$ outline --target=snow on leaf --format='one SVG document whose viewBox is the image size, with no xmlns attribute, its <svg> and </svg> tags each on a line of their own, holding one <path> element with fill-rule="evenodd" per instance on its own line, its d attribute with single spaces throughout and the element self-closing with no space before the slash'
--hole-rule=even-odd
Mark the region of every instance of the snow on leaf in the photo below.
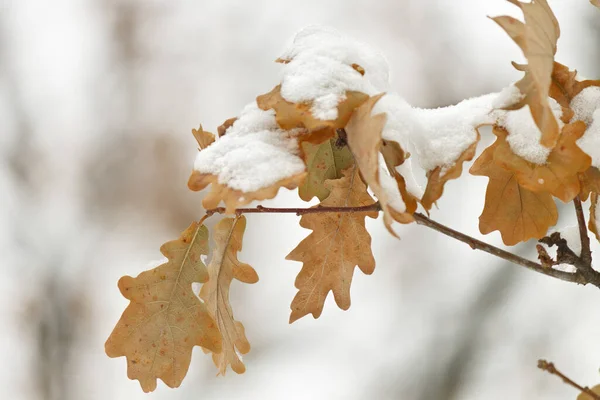
<svg viewBox="0 0 600 400">
<path fill-rule="evenodd" d="M 558 217 L 557 209 L 552 197 L 548 192 L 532 192 L 520 186 L 514 173 L 503 168 L 495 159 L 495 152 L 502 140 L 498 138 L 495 143 L 486 149 L 475 162 L 469 172 L 474 175 L 487 176 L 489 180 L 486 192 L 484 209 L 479 219 L 479 226 L 481 233 L 487 234 L 497 230 L 501 233 L 503 242 L 507 245 L 513 245 L 534 238 L 538 239 L 545 236 L 549 227 L 556 224 Z"/>
<path fill-rule="evenodd" d="M 337 305 L 345 311 L 350 307 L 350 287 L 355 266 L 359 267 L 364 274 L 371 274 L 376 266 L 371 249 L 371 237 L 365 227 L 365 217 L 377 218 L 377 212 L 334 213 L 315 213 L 303 215 L 300 221 L 301 227 L 313 230 L 285 259 L 304 263 L 296 279 L 295 285 L 299 290 L 292 302 L 291 307 L 290 324 L 309 313 L 316 319 L 321 315 L 326 297 L 331 290 Z M 319 205 L 331 207 L 357 207 L 372 204 L 374 200 L 367 194 L 367 189 L 360 176 L 356 165 L 344 171 L 342 179 L 326 180 L 325 185 L 331 194 Z"/>
<path fill-rule="evenodd" d="M 589 228 L 595 235 L 599 242 L 600 240 L 600 193 L 592 193 L 591 199 L 590 216 L 589 224 Z"/>
<path fill-rule="evenodd" d="M 592 121 L 588 128 L 583 136 L 577 143 L 591 158 L 593 167 L 600 168 L 600 107 L 593 112 L 592 117 Z"/>
<path fill-rule="evenodd" d="M 384 222 L 386 227 L 391 234 L 396 235 L 391 226 L 394 220 L 403 223 L 413 222 L 412 216 L 407 213 L 407 209 L 398 187 L 398 180 L 389 175 L 385 163 L 380 160 L 382 141 L 381 135 L 386 122 L 386 114 L 380 114 L 372 115 L 373 108 L 377 102 L 384 94 L 380 94 L 369 99 L 355 111 L 345 129 L 350 149 L 353 154 L 362 176 L 366 183 L 376 196 L 384 213 Z"/>
<path fill-rule="evenodd" d="M 421 203 L 426 210 L 430 210 L 435 202 L 442 196 L 445 183 L 449 180 L 458 178 L 461 176 L 464 162 L 472 160 L 476 153 L 477 143 L 479 139 L 479 134 L 478 136 L 478 140 L 474 143 L 463 153 L 452 167 L 448 169 L 444 169 L 441 167 L 437 167 L 433 170 L 428 172 L 427 176 L 428 180 L 424 195 L 421 200 Z"/>
<path fill-rule="evenodd" d="M 578 174 L 587 170 L 591 164 L 591 158 L 578 147 L 576 142 L 585 132 L 585 124 L 580 121 L 571 124 L 565 125 L 555 147 L 550 153 L 545 164 L 540 165 L 530 162 L 515 154 L 507 141 L 510 137 L 510 133 L 505 128 L 495 127 L 493 131 L 498 138 L 495 145 L 494 159 L 496 163 L 514 174 L 520 186 L 534 192 L 547 192 L 560 199 L 564 202 L 569 202 L 578 195 L 581 189 Z"/>
<path fill-rule="evenodd" d="M 194 222 L 181 235 L 179 239 L 165 243 L 161 248 L 162 254 L 168 258 L 167 262 L 151 270 L 142 272 L 135 278 L 126 275 L 120 279 L 118 285 L 121 292 L 130 302 L 105 344 L 106 353 L 110 357 L 126 356 L 127 360 L 129 379 L 138 379 L 145 392 L 153 391 L 157 385 L 156 379 L 161 379 L 170 387 L 179 387 L 188 370 L 193 347 L 197 345 L 218 353 L 222 347 L 219 331 L 205 304 L 199 300 L 192 290 L 192 282 L 205 283 L 209 277 L 200 255 L 208 255 L 208 231 L 206 227 Z"/>
<path fill-rule="evenodd" d="M 354 91 L 348 91 L 339 101 L 335 98 L 335 106 L 337 110 L 336 116 L 332 119 L 326 120 L 316 117 L 311 113 L 312 103 L 293 103 L 284 99 L 281 94 L 281 85 L 278 85 L 270 92 L 257 97 L 257 104 L 263 110 L 267 110 L 274 109 L 277 123 L 282 129 L 287 130 L 297 128 L 305 128 L 310 132 L 301 139 L 315 143 L 320 143 L 332 137 L 337 129 L 344 127 L 355 109 L 363 103 L 369 96 L 363 93 Z"/>
<path fill-rule="evenodd" d="M 596 81 L 591 80 L 579 81 L 576 78 L 577 74 L 576 70 L 572 71 L 566 66 L 555 61 L 552 74 L 552 83 L 550 87 L 549 96 L 556 100 L 563 108 L 571 109 L 573 106 L 573 100 L 579 97 L 578 95 L 585 89 L 589 87 L 595 87 L 600 86 L 600 81 L 596 80 Z M 565 123 L 571 122 L 574 113 L 572 109 L 569 113 L 564 113 L 562 118 Z M 576 103 L 574 108 L 579 108 Z M 590 122 L 583 120 L 588 124 Z"/>
<path fill-rule="evenodd" d="M 193 171 L 188 182 L 189 189 L 196 191 L 202 190 L 212 183 L 211 191 L 203 200 L 203 205 L 206 209 L 217 207 L 220 201 L 224 201 L 228 213 L 255 200 L 261 200 L 274 197 L 281 186 L 292 189 L 301 183 L 305 175 L 305 166 L 296 137 L 303 132 L 297 130 L 287 131 L 281 130 L 277 125 L 273 111 L 262 111 L 253 103 L 246 107 L 239 118 L 226 130 L 226 134 L 220 137 L 212 144 L 197 154 Z"/>
<path fill-rule="evenodd" d="M 546 147 L 553 148 L 559 136 L 559 129 L 556 119 L 548 102 L 548 95 L 552 81 L 551 79 L 558 39 L 560 35 L 560 28 L 555 16 L 545 0 L 533 0 L 528 3 L 521 2 L 517 0 L 507 0 L 523 10 L 525 23 L 511 17 L 503 16 L 491 18 L 503 28 L 521 49 L 528 61 L 528 65 L 522 65 L 512 64 L 519 70 L 525 72 L 525 76 L 515 84 L 525 96 L 522 100 L 505 108 L 514 110 L 521 108 L 527 104 L 537 125 L 542 133 L 541 144 Z"/>
<path fill-rule="evenodd" d="M 307 142 L 301 144 L 307 167 L 307 175 L 304 181 L 299 187 L 299 195 L 302 200 L 309 201 L 316 196 L 321 202 L 328 196 L 330 192 L 325 186 L 325 181 L 329 179 L 338 179 L 342 177 L 342 171 L 352 165 L 354 161 L 352 154 L 346 145 L 338 145 L 335 137 L 320 144 L 314 144 Z"/>
<path fill-rule="evenodd" d="M 232 308 L 229 299 L 230 286 L 234 278 L 243 283 L 255 283 L 259 280 L 257 273 L 250 265 L 240 262 L 237 258 L 237 254 L 242 248 L 242 240 L 246 225 L 246 218 L 242 216 L 238 218 L 227 218 L 222 220 L 215 226 L 214 235 L 215 248 L 210 262 L 208 266 L 208 272 L 210 279 L 201 288 L 200 295 L 209 311 L 214 317 L 222 338 L 222 351 L 212 355 L 215 364 L 219 370 L 220 374 L 225 375 L 228 364 L 238 374 L 245 372 L 245 367 L 238 354 L 247 354 L 250 350 L 250 345 L 246 337 L 243 325 L 238 321 L 234 320 Z"/>
<path fill-rule="evenodd" d="M 215 137 L 212 133 L 204 131 L 201 125 L 200 125 L 198 129 L 199 130 L 193 129 L 192 128 L 192 133 L 197 142 L 199 146 L 199 150 L 202 150 L 206 148 L 215 141 Z"/>
</svg>

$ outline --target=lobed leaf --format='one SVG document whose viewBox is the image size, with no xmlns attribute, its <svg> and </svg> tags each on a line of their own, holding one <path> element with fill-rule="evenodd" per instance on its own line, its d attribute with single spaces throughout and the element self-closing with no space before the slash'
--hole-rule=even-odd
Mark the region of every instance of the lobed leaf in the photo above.
<svg viewBox="0 0 600 400">
<path fill-rule="evenodd" d="M 329 292 L 333 292 L 336 303 L 341 309 L 346 310 L 350 307 L 350 287 L 355 266 L 359 267 L 364 274 L 371 274 L 376 266 L 371 249 L 371 237 L 365 227 L 365 217 L 377 218 L 377 211 L 368 212 L 338 213 L 316 213 L 303 215 L 300 221 L 302 227 L 312 230 L 311 234 L 300 243 L 285 259 L 304 263 L 296 279 L 295 285 L 299 290 L 292 302 L 291 307 L 290 323 L 308 314 L 312 314 L 314 318 L 318 318 L 322 312 L 325 300 Z M 343 172 L 343 178 L 332 180 L 326 180 L 325 185 L 331 194 L 319 205 L 333 207 L 355 207 L 364 206 L 374 203 L 359 175 L 358 167 L 354 165 Z"/>
<path fill-rule="evenodd" d="M 128 378 L 137 379 L 145 392 L 153 391 L 157 385 L 156 379 L 162 379 L 170 388 L 179 387 L 188 370 L 194 345 L 201 346 L 219 354 L 222 348 L 222 340 L 216 325 L 206 306 L 192 291 L 192 282 L 205 283 L 209 277 L 200 255 L 208 255 L 208 231 L 206 227 L 194 222 L 181 235 L 179 239 L 165 243 L 161 248 L 162 254 L 168 258 L 167 262 L 154 269 L 142 272 L 135 278 L 126 275 L 120 279 L 118 285 L 121 292 L 130 302 L 105 344 L 105 351 L 109 357 L 126 356 L 127 362 Z"/>
<path fill-rule="evenodd" d="M 245 367 L 238 353 L 247 354 L 250 350 L 250 345 L 245 335 L 244 326 L 238 321 L 234 320 L 232 308 L 229 299 L 230 287 L 233 279 L 246 283 L 255 283 L 259 280 L 257 273 L 250 265 L 240 262 L 237 258 L 237 254 L 242 248 L 242 240 L 246 225 L 246 219 L 243 215 L 237 218 L 227 218 L 222 220 L 215 226 L 214 235 L 215 248 L 208 269 L 209 281 L 201 287 L 200 296 L 204 301 L 209 311 L 214 317 L 222 339 L 222 352 L 213 352 L 213 360 L 218 369 L 220 374 L 225 375 L 228 364 L 238 374 L 245 372 Z"/>
<path fill-rule="evenodd" d="M 528 61 L 528 65 L 522 65 L 512 64 L 519 70 L 525 72 L 525 76 L 515 84 L 524 96 L 522 100 L 506 108 L 512 110 L 521 108 L 525 105 L 529 105 L 533 117 L 542 134 L 541 143 L 544 147 L 553 148 L 559 136 L 559 127 L 548 101 L 548 94 L 550 90 L 552 73 L 560 30 L 558 22 L 555 16 L 545 0 L 532 0 L 529 4 L 515 0 L 507 0 L 517 6 L 524 12 L 525 23 L 508 16 L 491 18 L 502 27 L 522 50 Z"/>
</svg>

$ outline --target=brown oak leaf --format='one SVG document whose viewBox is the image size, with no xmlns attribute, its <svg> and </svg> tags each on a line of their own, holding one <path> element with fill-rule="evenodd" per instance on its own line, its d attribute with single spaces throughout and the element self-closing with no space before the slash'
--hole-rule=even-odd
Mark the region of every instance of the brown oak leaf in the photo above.
<svg viewBox="0 0 600 400">
<path fill-rule="evenodd" d="M 469 172 L 474 175 L 486 176 L 490 179 L 486 191 L 484 210 L 479 219 L 479 227 L 482 234 L 487 234 L 496 230 L 500 231 L 504 243 L 511 246 L 534 238 L 538 239 L 545 236 L 549 227 L 556 224 L 558 217 L 557 209 L 552 197 L 548 192 L 533 192 L 520 186 L 514 173 L 505 169 L 495 161 L 494 153 L 501 142 L 499 137 L 496 142 L 486 149 L 475 162 Z"/>
<path fill-rule="evenodd" d="M 515 155 L 507 141 L 509 134 L 504 128 L 494 127 L 493 131 L 498 138 L 494 158 L 497 164 L 514 173 L 520 186 L 534 192 L 547 192 L 567 203 L 574 199 L 579 193 L 581 189 L 579 178 L 579 173 L 586 171 L 591 165 L 591 158 L 577 146 L 576 141 L 585 133 L 586 125 L 581 120 L 571 124 L 565 125 L 555 147 L 550 153 L 545 164 L 535 164 Z"/>
<path fill-rule="evenodd" d="M 491 18 L 502 27 L 522 50 L 528 61 L 528 65 L 520 65 L 513 63 L 516 69 L 525 72 L 525 76 L 515 84 L 525 97 L 514 105 L 505 108 L 513 111 L 529 104 L 533 118 L 542 133 L 541 144 L 546 147 L 553 148 L 559 136 L 559 127 L 548 100 L 555 55 L 560 31 L 558 21 L 545 0 L 533 0 L 528 3 L 521 2 L 517 0 L 507 0 L 522 9 L 525 19 L 525 23 L 508 16 L 503 16 Z"/>
<path fill-rule="evenodd" d="M 263 110 L 273 109 L 276 114 L 276 120 L 278 124 L 282 129 L 287 130 L 298 128 L 304 128 L 309 131 L 300 140 L 318 144 L 334 136 L 336 130 L 344 127 L 350 118 L 355 109 L 367 100 L 369 96 L 361 92 L 351 91 L 346 92 L 346 99 L 342 101 L 338 104 L 338 117 L 334 120 L 320 120 L 312 115 L 311 111 L 312 103 L 306 103 L 298 104 L 287 101 L 281 96 L 281 85 L 278 85 L 270 92 L 257 97 L 257 105 Z"/>
<path fill-rule="evenodd" d="M 590 0 L 590 3 L 595 6 L 599 8 L 600 8 L 600 0 Z"/>
<path fill-rule="evenodd" d="M 215 141 L 215 135 L 209 132 L 204 131 L 201 125 L 200 125 L 198 129 L 199 130 L 193 129 L 192 128 L 192 133 L 197 142 L 199 146 L 199 150 L 202 150 L 206 148 Z"/>
<path fill-rule="evenodd" d="M 564 123 L 569 123 L 574 114 L 571 108 L 571 103 L 574 97 L 578 95 L 583 90 L 592 86 L 600 86 L 600 80 L 589 80 L 579 81 L 576 79 L 577 71 L 572 71 L 566 66 L 555 61 L 552 74 L 552 83 L 550 87 L 549 95 L 559 103 L 563 107 L 563 114 L 561 118 Z M 566 108 L 568 112 L 564 111 Z"/>
<path fill-rule="evenodd" d="M 591 197 L 590 215 L 589 226 L 590 231 L 594 233 L 598 241 L 600 241 L 600 218 L 598 218 L 600 214 L 600 193 L 593 193 Z"/>
<path fill-rule="evenodd" d="M 321 202 L 328 196 L 330 191 L 324 185 L 326 180 L 331 179 L 338 179 L 342 177 L 342 171 L 352 165 L 354 161 L 352 154 L 346 145 L 339 146 L 335 137 L 320 144 L 314 144 L 307 142 L 301 143 L 304 159 L 307 166 L 307 174 L 305 180 L 299 187 L 299 195 L 302 200 L 309 201 L 316 196 Z"/>
<path fill-rule="evenodd" d="M 450 180 L 459 178 L 461 176 L 464 162 L 472 160 L 475 155 L 480 136 L 478 131 L 477 134 L 477 140 L 465 150 L 451 168 L 445 170 L 439 166 L 427 173 L 427 185 L 421 201 L 421 203 L 426 210 L 430 210 L 435 202 L 442 196 L 445 183 Z"/>
<path fill-rule="evenodd" d="M 255 283 L 259 280 L 257 273 L 250 265 L 240 262 L 237 258 L 237 253 L 242 250 L 242 240 L 246 225 L 246 218 L 242 216 L 238 218 L 227 218 L 220 221 L 215 227 L 213 238 L 216 246 L 208 268 L 209 280 L 201 288 L 200 295 L 209 311 L 213 315 L 222 337 L 222 352 L 212 354 L 213 360 L 218 369 L 220 374 L 225 375 L 227 366 L 231 365 L 232 370 L 239 374 L 245 372 L 245 367 L 238 354 L 247 354 L 250 350 L 250 345 L 245 335 L 244 327 L 241 322 L 234 320 L 232 308 L 229 299 L 230 286 L 234 278 L 243 283 Z"/>
<path fill-rule="evenodd" d="M 384 222 L 386 227 L 391 234 L 396 236 L 391 226 L 394 220 L 403 223 L 408 223 L 414 220 L 408 209 L 402 210 L 396 209 L 391 205 L 391 201 L 380 181 L 380 154 L 382 147 L 382 131 L 386 122 L 386 115 L 383 113 L 375 115 L 371 115 L 373 108 L 377 102 L 384 94 L 380 94 L 370 98 L 355 111 L 345 129 L 347 136 L 348 144 L 363 177 L 368 186 L 376 196 L 384 213 Z M 401 182 L 396 178 L 397 183 Z"/>
<path fill-rule="evenodd" d="M 283 179 L 268 187 L 263 188 L 253 192 L 245 192 L 233 189 L 219 182 L 218 176 L 207 174 L 194 170 L 191 175 L 188 182 L 188 187 L 194 191 L 199 191 L 211 184 L 211 191 L 202 199 L 202 204 L 205 209 L 213 209 L 217 207 L 222 200 L 225 204 L 226 208 L 226 213 L 233 214 L 236 209 L 252 202 L 262 200 L 274 198 L 281 187 L 289 189 L 294 189 L 300 185 L 305 179 L 306 173 L 298 174 L 288 178 Z"/>
<path fill-rule="evenodd" d="M 205 283 L 209 277 L 200 255 L 208 255 L 208 231 L 206 227 L 194 222 L 181 235 L 179 239 L 165 243 L 161 248 L 162 254 L 168 258 L 167 262 L 154 269 L 142 272 L 135 278 L 126 275 L 120 279 L 118 285 L 121 292 L 130 302 L 104 346 L 108 357 L 126 356 L 127 360 L 129 379 L 138 379 L 145 392 L 153 391 L 157 385 L 157 379 L 161 379 L 170 387 L 179 387 L 188 370 L 194 345 L 201 346 L 217 353 L 222 349 L 221 335 L 205 304 L 199 300 L 192 290 L 192 282 Z"/>
<path fill-rule="evenodd" d="M 579 174 L 581 189 L 580 196 L 582 201 L 586 201 L 589 197 L 591 193 L 600 193 L 600 170 L 594 167 L 591 167 L 583 173 Z"/>
<path fill-rule="evenodd" d="M 576 400 L 595 400 L 593 397 L 588 394 L 584 392 L 583 392 L 578 395 L 578 396 Z M 595 386 L 591 388 L 592 393 L 593 393 L 600 396 L 600 384 Z M 600 7 L 600 0 L 597 1 L 597 6 Z"/>
<path fill-rule="evenodd" d="M 238 119 L 237 117 L 233 117 L 228 119 L 224 122 L 224 123 L 217 128 L 217 130 L 219 137 L 220 137 L 224 136 L 226 132 Z"/>
<path fill-rule="evenodd" d="M 291 307 L 290 323 L 310 313 L 315 319 L 321 315 L 326 297 L 331 290 L 337 305 L 345 311 L 350 307 L 350 287 L 355 266 L 359 267 L 364 274 L 371 274 L 376 266 L 371 249 L 371 237 L 365 227 L 365 217 L 377 218 L 377 211 L 368 212 L 338 213 L 333 212 L 304 214 L 299 222 L 301 226 L 313 231 L 285 259 L 303 262 L 303 266 L 294 284 L 299 290 L 292 302 Z M 361 179 L 357 167 L 353 166 L 343 172 L 344 176 L 339 179 L 325 181 L 325 185 L 330 191 L 330 195 L 319 205 L 333 207 L 355 207 L 364 206 L 374 203 Z"/>
</svg>

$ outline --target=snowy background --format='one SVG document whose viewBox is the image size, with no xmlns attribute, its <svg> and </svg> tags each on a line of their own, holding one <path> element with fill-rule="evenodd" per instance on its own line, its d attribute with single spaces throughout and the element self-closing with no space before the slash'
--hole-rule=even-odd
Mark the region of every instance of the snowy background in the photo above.
<svg viewBox="0 0 600 400">
<path fill-rule="evenodd" d="M 351 310 L 342 312 L 329 300 L 319 321 L 308 316 L 288 326 L 289 305 L 295 293 L 294 279 L 301 265 L 283 259 L 305 235 L 294 216 L 249 216 L 242 259 L 255 267 L 261 279 L 256 285 L 233 284 L 235 317 L 244 323 L 253 350 L 245 358 L 247 373 L 218 377 L 209 357 L 196 348 L 189 373 L 179 390 L 160 387 L 150 395 L 143 394 L 137 381 L 127 380 L 125 359 L 108 359 L 103 344 L 126 305 L 115 284 L 121 275 L 137 275 L 150 261 L 160 258 L 159 245 L 177 236 L 193 219 L 201 217 L 201 195 L 187 191 L 186 183 L 197 148 L 190 131 L 201 123 L 211 131 L 259 94 L 269 91 L 278 81 L 280 66 L 273 62 L 296 31 L 309 24 L 325 24 L 381 49 L 391 63 L 393 88 L 415 106 L 436 107 L 499 89 L 520 78 L 509 62 L 523 59 L 517 46 L 485 15 L 518 14 L 517 8 L 502 0 L 388 0 L 222 1 L 181 0 L 0 0 L 0 315 L 0 398 L 13 400 L 238 399 L 574 399 L 577 393 L 536 368 L 537 358 L 548 358 L 583 384 L 600 383 L 600 293 L 595 287 L 584 288 L 532 274 L 417 226 L 400 227 L 401 242 L 388 235 L 381 221 L 369 221 L 377 267 L 373 276 L 354 275 Z M 584 0 L 550 0 L 563 29 L 557 59 L 588 77 L 600 77 L 600 13 Z M 486 178 L 470 177 L 449 184 L 433 218 L 477 236 L 477 219 L 482 208 Z M 277 200 L 262 204 L 295 205 L 295 194 L 283 190 Z M 572 206 L 565 206 L 559 226 L 574 223 Z M 532 243 L 516 249 L 531 256 Z M 496 232 L 485 239 L 500 244 Z"/>
</svg>

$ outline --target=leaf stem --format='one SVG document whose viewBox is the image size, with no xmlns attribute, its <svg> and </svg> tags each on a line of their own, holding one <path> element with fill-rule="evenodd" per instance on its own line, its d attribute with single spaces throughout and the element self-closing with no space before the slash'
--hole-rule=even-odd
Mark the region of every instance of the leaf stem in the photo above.
<svg viewBox="0 0 600 400">
<path fill-rule="evenodd" d="M 558 377 L 566 384 L 575 388 L 581 392 L 586 394 L 595 400 L 600 400 L 600 395 L 593 392 L 590 388 L 581 386 L 556 369 L 553 363 L 545 360 L 538 360 L 538 368 Z"/>
<path fill-rule="evenodd" d="M 592 256 L 591 253 L 590 240 L 587 228 L 583 209 L 581 200 L 578 195 L 573 201 L 576 211 L 580 234 L 582 249 L 581 254 L 581 258 L 583 262 L 591 269 Z"/>
</svg>

